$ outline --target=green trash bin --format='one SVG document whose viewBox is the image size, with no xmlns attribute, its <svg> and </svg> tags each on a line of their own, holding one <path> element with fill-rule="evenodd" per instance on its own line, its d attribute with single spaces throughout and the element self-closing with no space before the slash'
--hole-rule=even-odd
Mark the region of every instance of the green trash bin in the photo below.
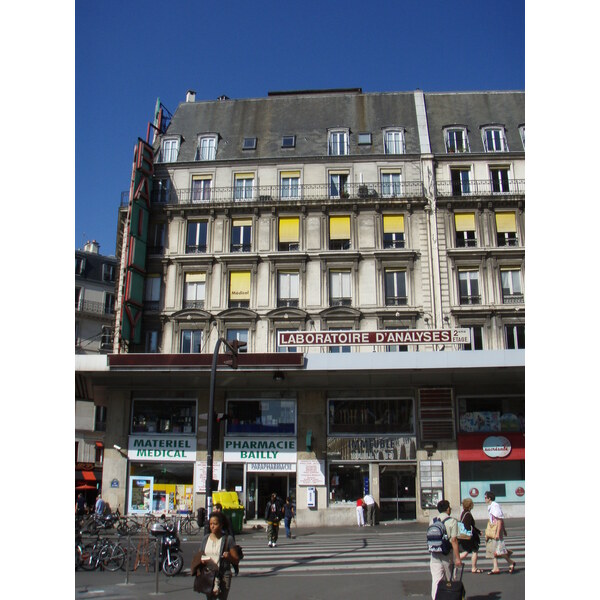
<svg viewBox="0 0 600 600">
<path fill-rule="evenodd" d="M 223 512 L 228 518 L 231 524 L 234 536 L 242 532 L 243 524 L 243 516 L 244 510 L 242 506 L 238 508 L 223 508 Z"/>
</svg>

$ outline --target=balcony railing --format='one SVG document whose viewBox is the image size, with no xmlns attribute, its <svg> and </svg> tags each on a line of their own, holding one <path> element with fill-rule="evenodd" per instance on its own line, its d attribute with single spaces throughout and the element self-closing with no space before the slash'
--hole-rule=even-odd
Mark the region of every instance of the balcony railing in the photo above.
<svg viewBox="0 0 600 600">
<path fill-rule="evenodd" d="M 75 303 L 75 309 L 80 312 L 99 314 L 112 315 L 114 314 L 114 306 L 107 306 L 102 302 L 97 302 L 84 300 Z"/>
<path fill-rule="evenodd" d="M 463 305 L 477 305 L 481 304 L 481 299 L 480 295 L 470 295 L 468 296 L 461 296 L 460 299 L 460 304 Z"/>
<path fill-rule="evenodd" d="M 502 196 L 520 194 L 525 194 L 525 179 L 515 179 L 508 182 L 508 191 L 498 191 L 497 184 L 489 180 L 469 180 L 468 185 L 464 182 L 461 183 L 448 180 L 444 181 L 438 181 L 436 185 L 437 195 L 442 196 Z"/>
<path fill-rule="evenodd" d="M 512 293 L 514 294 L 507 293 L 503 293 L 502 299 L 504 304 L 521 304 L 524 302 L 524 298 L 523 294 L 519 293 Z"/>
<path fill-rule="evenodd" d="M 327 184 L 300 184 L 292 189 L 288 186 L 245 186 L 242 193 L 239 187 L 212 187 L 209 194 L 204 194 L 205 199 L 200 199 L 196 190 L 192 188 L 185 188 L 165 190 L 152 190 L 152 202 L 159 204 L 182 205 L 226 203 L 269 202 L 273 201 L 290 202 L 309 200 L 342 199 L 412 198 L 424 196 L 423 185 L 418 181 L 407 181 L 392 185 L 377 183 L 347 183 L 341 192 L 338 187 Z M 122 194 L 122 206 L 127 204 L 126 193 Z"/>
<path fill-rule="evenodd" d="M 185 300 L 183 306 L 184 309 L 204 309 L 205 304 L 205 300 Z"/>
<path fill-rule="evenodd" d="M 296 297 L 296 299 L 283 299 L 279 298 L 277 302 L 277 306 L 280 307 L 293 307 L 297 308 L 299 305 L 299 301 Z"/>
<path fill-rule="evenodd" d="M 406 306 L 408 303 L 408 298 L 404 296 L 387 296 L 386 299 L 386 305 L 389 306 Z"/>
<path fill-rule="evenodd" d="M 350 298 L 331 298 L 330 301 L 330 307 L 347 306 L 352 306 L 352 299 Z"/>
</svg>

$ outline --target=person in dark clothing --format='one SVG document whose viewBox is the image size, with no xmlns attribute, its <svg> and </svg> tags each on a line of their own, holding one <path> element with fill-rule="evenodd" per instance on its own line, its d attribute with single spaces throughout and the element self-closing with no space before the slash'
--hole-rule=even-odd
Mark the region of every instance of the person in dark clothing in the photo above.
<svg viewBox="0 0 600 600">
<path fill-rule="evenodd" d="M 295 515 L 295 508 L 291 501 L 290 497 L 287 497 L 283 508 L 285 531 L 286 529 L 286 538 L 292 538 L 291 531 L 291 522 Z"/>
<path fill-rule="evenodd" d="M 77 516 L 82 516 L 85 514 L 86 506 L 87 508 L 86 503 L 84 495 L 80 492 L 79 494 L 76 501 L 76 512 Z"/>
<path fill-rule="evenodd" d="M 267 503 L 265 513 L 265 519 L 267 523 L 268 547 L 276 547 L 276 543 L 278 538 L 279 523 L 283 515 L 283 502 L 274 491 L 270 499 Z"/>
<path fill-rule="evenodd" d="M 471 512 L 473 506 L 473 502 L 470 498 L 466 498 L 462 501 L 463 509 L 460 518 L 460 522 L 464 525 L 465 529 L 472 531 L 472 535 L 470 539 L 461 539 L 459 534 L 458 540 L 460 551 L 460 556 L 461 560 L 467 557 L 470 552 L 472 554 L 471 561 L 471 571 L 474 573 L 483 573 L 483 571 L 477 567 L 478 553 L 480 542 L 480 535 L 481 531 L 475 526 L 475 522 Z"/>
</svg>

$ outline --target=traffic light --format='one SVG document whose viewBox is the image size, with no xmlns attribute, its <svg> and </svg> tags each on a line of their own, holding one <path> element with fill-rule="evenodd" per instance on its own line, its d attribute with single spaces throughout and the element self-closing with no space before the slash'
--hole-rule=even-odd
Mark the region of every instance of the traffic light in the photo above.
<svg viewBox="0 0 600 600">
<path fill-rule="evenodd" d="M 229 348 L 230 352 L 226 354 L 230 357 L 224 361 L 224 364 L 229 366 L 233 368 L 233 369 L 237 369 L 238 365 L 238 357 L 239 349 L 246 346 L 246 342 L 237 340 L 235 340 L 226 343 Z"/>
</svg>

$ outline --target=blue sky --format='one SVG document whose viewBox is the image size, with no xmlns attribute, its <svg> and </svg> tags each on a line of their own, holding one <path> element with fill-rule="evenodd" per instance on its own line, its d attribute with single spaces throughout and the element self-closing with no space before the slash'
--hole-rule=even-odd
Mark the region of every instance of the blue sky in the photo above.
<svg viewBox="0 0 600 600">
<path fill-rule="evenodd" d="M 525 89 L 525 0 L 482 1 L 478 0 L 409 2 L 373 0 L 288 0 L 223 0 L 218 3 L 182 0 L 159 1 L 151 0 L 75 0 L 75 248 L 80 248 L 89 238 L 98 240 L 102 254 L 115 254 L 117 215 L 121 192 L 128 189 L 134 145 L 138 137 L 144 138 L 157 98 L 173 113 L 189 88 L 196 91 L 198 100 L 212 100 L 223 94 L 233 98 L 264 97 L 269 91 L 362 86 L 364 92 L 405 91 L 418 88 L 428 91 L 490 90 Z"/>
</svg>

